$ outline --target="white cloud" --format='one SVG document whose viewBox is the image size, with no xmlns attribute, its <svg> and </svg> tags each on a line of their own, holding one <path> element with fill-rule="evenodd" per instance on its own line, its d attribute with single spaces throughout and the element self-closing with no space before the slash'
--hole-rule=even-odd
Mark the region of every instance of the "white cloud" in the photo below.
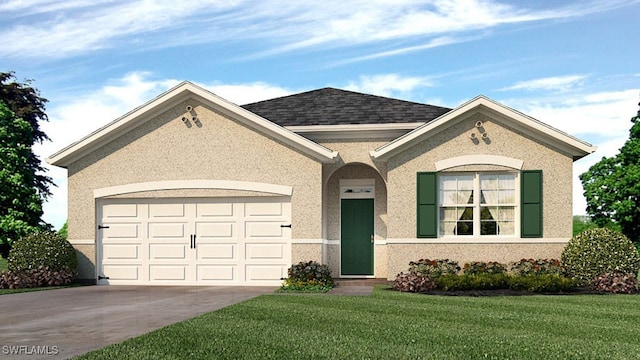
<svg viewBox="0 0 640 360">
<path fill-rule="evenodd" d="M 350 82 L 344 89 L 355 91 L 378 95 L 381 96 L 397 96 L 400 94 L 406 94 L 422 87 L 428 87 L 433 86 L 432 82 L 427 78 L 423 77 L 406 77 L 396 74 L 379 74 L 375 75 L 366 75 L 360 76 L 358 82 Z"/>
<path fill-rule="evenodd" d="M 369 44 L 398 39 L 413 39 L 425 45 L 410 45 L 382 52 L 378 56 L 390 56 L 399 53 L 448 44 L 452 41 L 465 41 L 468 36 L 454 37 L 458 34 L 490 29 L 500 25 L 578 17 L 593 12 L 598 12 L 629 5 L 623 1 L 593 2 L 543 10 L 533 10 L 492 0 L 457 0 L 373 1 L 368 0 L 307 2 L 293 2 L 282 0 L 258 2 L 245 0 L 229 1 L 148 1 L 126 2 L 98 1 L 90 2 L 78 0 L 62 2 L 32 1 L 8 1 L 0 5 L 0 36 L 3 40 L 0 56 L 43 59 L 64 58 L 101 49 L 132 46 L 136 49 L 163 48 L 187 44 L 216 43 L 238 39 L 259 40 L 261 45 L 255 53 L 266 55 L 298 49 L 325 46 L 331 47 L 358 44 Z"/>
<path fill-rule="evenodd" d="M 577 86 L 580 86 L 588 76 L 586 75 L 568 75 L 564 76 L 550 77 L 518 82 L 511 86 L 499 90 L 507 91 L 508 90 L 525 90 L 530 91 L 535 90 L 558 91 L 567 91 L 572 89 Z"/>
<path fill-rule="evenodd" d="M 289 95 L 293 91 L 276 86 L 261 82 L 256 82 L 254 83 L 229 85 L 231 84 L 224 84 L 202 85 L 206 88 L 210 90 L 217 95 L 236 104 L 242 105 L 263 100 Z"/>
</svg>

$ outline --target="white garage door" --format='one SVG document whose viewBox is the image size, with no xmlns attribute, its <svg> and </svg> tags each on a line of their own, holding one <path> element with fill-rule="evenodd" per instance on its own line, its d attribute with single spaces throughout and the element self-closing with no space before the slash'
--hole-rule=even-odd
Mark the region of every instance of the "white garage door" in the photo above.
<svg viewBox="0 0 640 360">
<path fill-rule="evenodd" d="M 153 200 L 147 199 L 114 199 L 102 201 L 98 210 L 99 225 L 98 236 L 99 284 L 195 285 L 279 285 L 291 264 L 291 228 L 284 226 L 292 223 L 289 198 L 261 198 L 215 199 L 200 199 L 196 200 L 174 199 Z"/>
</svg>

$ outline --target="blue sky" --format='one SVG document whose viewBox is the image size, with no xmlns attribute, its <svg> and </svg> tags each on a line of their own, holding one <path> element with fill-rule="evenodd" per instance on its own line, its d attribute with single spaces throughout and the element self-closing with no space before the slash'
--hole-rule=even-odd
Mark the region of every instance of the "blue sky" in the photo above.
<svg viewBox="0 0 640 360">
<path fill-rule="evenodd" d="M 640 89 L 640 36 L 637 25 L 640 1 L 508 1 L 498 0 L 372 1 L 277 1 L 164 1 L 10 0 L 0 2 L 0 71 L 15 71 L 19 80 L 32 79 L 48 102 L 49 123 L 41 125 L 52 141 L 34 149 L 43 159 L 183 80 L 190 80 L 235 103 L 240 104 L 328 86 L 437 105 L 455 107 L 481 93 L 597 146 L 598 152 L 574 163 L 574 214 L 584 214 L 585 203 L 577 176 L 604 156 L 613 156 L 627 139 L 631 117 L 637 112 Z M 66 170 L 52 167 L 48 173 L 58 185 L 45 207 L 45 220 L 60 228 L 66 218 Z"/>
</svg>

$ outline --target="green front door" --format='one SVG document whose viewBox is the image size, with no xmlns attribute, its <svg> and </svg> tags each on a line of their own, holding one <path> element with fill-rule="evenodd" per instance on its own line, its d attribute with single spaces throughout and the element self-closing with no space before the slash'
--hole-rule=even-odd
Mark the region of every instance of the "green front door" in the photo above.
<svg viewBox="0 0 640 360">
<path fill-rule="evenodd" d="M 373 275 L 373 245 L 374 223 L 374 199 L 341 199 L 341 275 Z"/>
</svg>

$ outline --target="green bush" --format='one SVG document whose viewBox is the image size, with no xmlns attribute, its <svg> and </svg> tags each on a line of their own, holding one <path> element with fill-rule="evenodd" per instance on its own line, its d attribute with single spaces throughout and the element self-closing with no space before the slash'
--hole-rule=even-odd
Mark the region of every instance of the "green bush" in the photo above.
<svg viewBox="0 0 640 360">
<path fill-rule="evenodd" d="M 280 289 L 282 291 L 299 291 L 320 292 L 324 292 L 334 287 L 335 284 L 328 266 L 314 261 L 308 261 L 292 265 L 288 270 L 288 278 L 283 280 L 285 280 Z"/>
<path fill-rule="evenodd" d="M 450 275 L 455 274 L 461 270 L 457 262 L 446 259 L 438 259 L 434 260 L 426 259 L 421 259 L 417 261 L 410 261 L 408 273 L 419 273 L 430 278 L 434 278 L 445 275 Z"/>
<path fill-rule="evenodd" d="M 586 285 L 592 282 L 599 276 L 608 273 L 625 273 L 637 274 L 640 267 L 640 255 L 631 241 L 621 233 L 610 229 L 602 228 L 597 228 L 584 231 L 571 239 L 562 252 L 561 259 L 566 268 L 567 274 L 577 280 L 580 285 Z"/>
<path fill-rule="evenodd" d="M 76 251 L 68 241 L 60 237 L 57 233 L 48 230 L 36 232 L 21 238 L 14 243 L 9 255 L 8 262 L 8 267 L 10 271 L 17 272 L 21 272 L 44 267 L 51 271 L 56 271 L 69 270 L 74 274 L 76 273 L 77 263 Z"/>
<path fill-rule="evenodd" d="M 552 274 L 541 274 L 539 275 L 511 276 L 509 283 L 509 288 L 513 290 L 533 292 L 564 292 L 574 290 L 579 283 L 574 279 Z"/>
<path fill-rule="evenodd" d="M 464 274 L 497 274 L 506 273 L 506 266 L 500 263 L 496 262 L 472 262 L 470 263 L 465 263 L 462 270 Z"/>
<path fill-rule="evenodd" d="M 510 266 L 510 272 L 515 275 L 525 276 L 528 275 L 543 275 L 547 274 L 554 275 L 564 275 L 564 267 L 560 261 L 556 259 L 521 259 L 520 261 L 511 263 Z"/>
<path fill-rule="evenodd" d="M 508 289 L 509 277 L 506 273 L 496 273 L 492 274 L 488 273 L 480 273 L 478 274 L 445 275 L 434 279 L 437 289 L 447 291 L 477 290 Z"/>
</svg>

